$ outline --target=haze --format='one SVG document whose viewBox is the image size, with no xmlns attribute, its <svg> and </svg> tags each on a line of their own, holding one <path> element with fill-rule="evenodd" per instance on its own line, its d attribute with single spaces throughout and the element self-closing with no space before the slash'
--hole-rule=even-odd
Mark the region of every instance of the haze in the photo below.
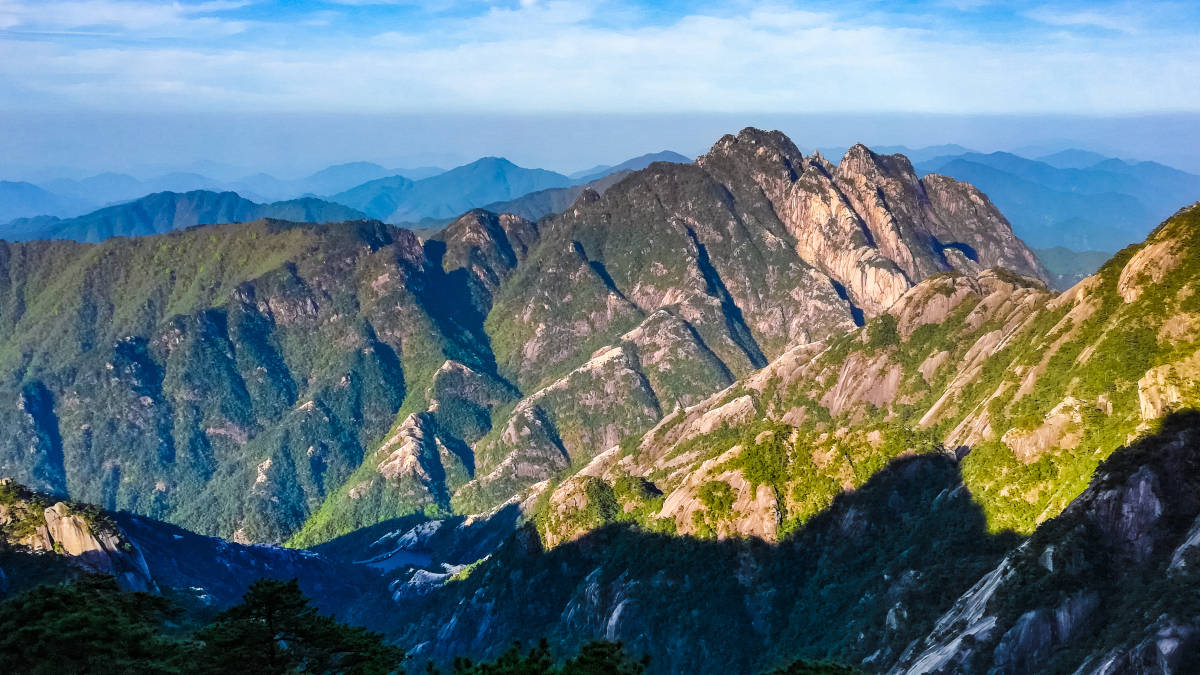
<svg viewBox="0 0 1200 675">
<path fill-rule="evenodd" d="M 564 172 L 662 149 L 699 154 L 719 135 L 751 124 L 782 129 L 806 147 L 834 147 L 856 142 L 910 147 L 955 142 L 981 151 L 1080 148 L 1200 170 L 1196 129 L 1200 128 L 1200 8 L 1195 3 L 993 2 L 973 0 L 884 3 L 864 2 L 748 3 L 393 1 L 281 2 L 234 0 L 164 3 L 117 0 L 87 2 L 0 0 L 0 175 L 9 179 L 64 172 L 181 170 L 197 166 L 298 175 L 338 161 L 367 160 L 390 166 L 451 165 L 489 154 Z"/>
</svg>

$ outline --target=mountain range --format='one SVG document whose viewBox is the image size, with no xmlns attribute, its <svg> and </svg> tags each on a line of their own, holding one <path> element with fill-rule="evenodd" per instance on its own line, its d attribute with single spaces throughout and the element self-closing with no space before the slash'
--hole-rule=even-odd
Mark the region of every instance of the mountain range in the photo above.
<svg viewBox="0 0 1200 675">
<path fill-rule="evenodd" d="M 1145 237 L 1152 225 L 1168 217 L 1181 204 L 1191 202 L 1200 191 L 1200 177 L 1152 162 L 1131 163 L 1080 151 L 1073 151 L 1047 157 L 1044 161 L 1031 160 L 1008 153 L 966 153 L 929 159 L 918 164 L 918 171 L 948 175 L 976 185 L 988 195 L 1010 219 L 1018 235 L 1036 248 L 1065 247 L 1073 250 L 1114 252 Z"/>
<path fill-rule="evenodd" d="M 175 227 L 249 220 L 260 217 L 319 222 L 369 217 L 404 223 L 435 231 L 466 211 L 480 207 L 500 209 L 536 219 L 565 209 L 586 188 L 602 191 L 620 176 L 656 161 L 690 161 L 675 153 L 665 152 L 636 157 L 616 166 L 594 167 L 575 181 L 549 171 L 521 168 L 502 158 L 485 158 L 449 171 L 431 167 L 393 171 L 366 161 L 333 166 L 296 181 L 282 181 L 267 174 L 257 174 L 226 184 L 195 174 L 174 173 L 145 182 L 123 174 L 102 174 L 81 180 L 59 179 L 46 183 L 53 191 L 27 183 L 0 182 L 0 223 L 11 219 L 0 235 L 10 239 L 65 238 L 91 242 L 110 236 L 165 232 Z M 262 195 L 292 198 L 268 204 L 256 204 L 246 197 L 263 200 Z M 97 203 L 111 203 L 108 207 L 86 214 Z M 320 200 L 313 195 L 337 193 L 332 199 Z M 73 222 L 61 225 L 63 217 Z M 189 193 L 172 197 L 168 193 Z"/>
<path fill-rule="evenodd" d="M 0 181 L 0 224 L 14 219 L 42 215 L 54 217 L 75 215 L 86 211 L 89 206 L 88 202 L 72 197 L 55 194 L 28 182 Z"/>
<path fill-rule="evenodd" d="M 643 169 L 655 162 L 682 163 L 691 163 L 691 159 L 678 153 L 670 151 L 664 151 L 642 155 L 615 165 L 600 165 L 570 174 L 570 178 L 578 183 L 588 183 L 615 174 L 628 171 L 635 171 Z"/>
<path fill-rule="evenodd" d="M 0 238 L 15 241 L 34 239 L 66 239 L 84 242 L 95 242 L 118 236 L 140 236 L 164 233 L 197 225 L 248 221 L 263 218 L 287 219 L 304 222 L 340 222 L 367 218 L 364 214 L 348 207 L 312 198 L 304 198 L 268 204 L 260 204 L 247 200 L 232 192 L 219 193 L 201 190 L 181 194 L 172 192 L 155 193 L 136 200 L 104 208 L 85 215 L 66 219 L 47 217 L 17 219 L 0 228 Z"/>
<path fill-rule="evenodd" d="M 221 192 L 232 191 L 248 198 L 265 201 L 288 200 L 308 196 L 328 195 L 345 190 L 368 181 L 391 175 L 400 175 L 416 180 L 440 173 L 445 170 L 434 167 L 422 167 L 410 169 L 391 169 L 369 162 L 352 162 L 328 167 L 305 177 L 292 180 L 280 179 L 265 173 L 252 174 L 233 180 L 217 179 L 197 172 L 172 172 L 146 179 L 139 179 L 127 174 L 108 172 L 80 179 L 59 178 L 39 183 L 40 187 L 54 194 L 72 199 L 89 207 L 68 215 L 77 215 L 85 210 L 131 200 L 157 192 L 186 192 L 201 190 Z M 21 215 L 44 215 L 50 212 L 21 213 Z"/>
<path fill-rule="evenodd" d="M 621 641 L 663 672 L 759 672 L 799 659 L 830 659 L 872 672 L 1181 672 L 1200 655 L 1200 605 L 1195 604 L 1200 449 L 1196 355 L 1200 349 L 1200 205 L 1184 208 L 1062 294 L 1050 289 L 1055 279 L 984 190 L 857 144 L 837 162 L 803 153 L 782 133 L 749 128 L 723 137 L 694 162 L 653 162 L 538 218 L 472 209 L 426 240 L 376 220 L 306 224 L 269 219 L 91 242 L 0 242 L 0 444 L 0 474 L 30 487 L 0 491 L 0 529 L 19 555 L 0 556 L 6 578 L 33 574 L 24 549 L 59 550 L 42 564 L 128 572 L 130 589 L 207 588 L 224 605 L 253 565 L 300 576 L 319 604 L 381 631 L 410 649 L 410 666 L 497 655 L 515 639 L 572 648 L 597 637 Z M 392 218 L 421 182 L 384 179 L 369 191 Z M 444 186 L 482 174 L 567 181 L 483 159 Z M 182 555 L 240 560 L 213 570 L 173 561 Z M 123 513 L 97 525 L 82 501 Z"/>
</svg>

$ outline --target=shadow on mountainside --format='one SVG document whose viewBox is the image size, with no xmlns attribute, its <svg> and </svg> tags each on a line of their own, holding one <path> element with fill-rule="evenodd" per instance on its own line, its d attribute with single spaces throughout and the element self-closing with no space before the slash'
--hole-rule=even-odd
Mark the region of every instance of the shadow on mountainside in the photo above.
<svg viewBox="0 0 1200 675">
<path fill-rule="evenodd" d="M 126 514 L 116 516 L 123 531 L 145 552 L 150 571 L 162 587 L 212 589 L 219 604 L 232 601 L 240 586 L 258 577 L 297 577 L 342 618 L 381 629 L 412 650 L 409 665 L 495 655 L 517 639 L 531 645 L 545 635 L 562 655 L 595 638 L 624 641 L 630 653 L 650 655 L 653 673 L 756 672 L 800 658 L 836 660 L 876 672 L 898 666 L 913 672 L 1184 672 L 1200 655 L 1200 435 L 1200 411 L 1171 413 L 1157 429 L 1113 454 L 1096 472 L 1086 491 L 1028 538 L 988 532 L 984 515 L 962 482 L 958 462 L 944 453 L 912 455 L 894 460 L 856 491 L 844 493 L 828 508 L 778 545 L 755 539 L 710 540 L 648 533 L 624 524 L 609 525 L 547 551 L 532 525 L 517 530 L 485 561 L 460 572 L 445 585 L 396 583 L 386 590 L 367 569 L 274 547 L 244 547 Z M 58 556 L 34 555 L 0 546 L 8 592 L 74 575 Z M 456 517 L 438 525 L 455 555 L 470 559 L 512 530 Z M 428 521 L 413 515 L 349 535 L 320 548 L 362 550 Z M 515 523 L 520 513 L 511 505 L 496 514 Z"/>
<path fill-rule="evenodd" d="M 655 673 L 757 672 L 798 658 L 831 659 L 873 671 L 912 661 L 928 648 L 963 654 L 948 670 L 1014 672 L 1050 665 L 1068 670 L 1112 651 L 1135 666 L 1172 645 L 1191 655 L 1200 637 L 1200 601 L 1194 601 L 1200 551 L 1200 411 L 1170 414 L 1157 430 L 1114 454 L 1099 467 L 1088 489 L 1059 516 L 1042 525 L 1031 537 L 990 533 L 983 513 L 963 483 L 958 462 L 943 453 L 897 458 L 856 491 L 844 493 L 826 510 L 778 545 L 755 539 L 710 540 L 648 533 L 625 524 L 610 525 L 548 550 L 531 524 L 521 529 L 487 560 L 437 590 L 400 588 L 386 628 L 413 649 L 413 667 L 459 655 L 493 655 L 515 640 L 531 643 L 544 635 L 564 654 L 595 638 L 624 641 L 631 653 L 650 655 Z M 956 623 L 940 636 L 934 624 L 961 599 L 975 597 L 996 629 L 965 641 Z M 989 572 L 1012 568 L 997 589 L 981 596 L 976 585 Z M 917 639 L 913 653 L 902 654 Z"/>
<path fill-rule="evenodd" d="M 435 592 L 400 589 L 388 631 L 414 647 L 414 664 L 461 655 L 493 655 L 517 639 L 530 643 L 545 635 L 565 653 L 596 637 L 623 641 L 633 653 L 650 654 L 655 672 L 752 672 L 797 658 L 834 658 L 849 663 L 892 662 L 909 642 L 927 633 L 934 619 L 1020 540 L 1016 535 L 989 535 L 984 515 L 964 487 L 956 460 L 938 453 L 896 459 L 860 489 L 840 496 L 832 506 L 780 544 L 753 539 L 708 540 L 648 533 L 623 524 L 610 525 L 546 551 L 535 529 L 527 524 L 486 561 Z"/>
</svg>

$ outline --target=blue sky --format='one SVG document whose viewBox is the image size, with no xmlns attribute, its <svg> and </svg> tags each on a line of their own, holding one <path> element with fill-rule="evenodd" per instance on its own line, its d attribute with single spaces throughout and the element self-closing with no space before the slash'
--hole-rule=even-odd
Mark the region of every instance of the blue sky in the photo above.
<svg viewBox="0 0 1200 675">
<path fill-rule="evenodd" d="M 1129 157 L 1156 159 L 1200 170 L 1200 2 L 994 2 L 990 0 L 929 0 L 921 2 L 668 2 L 545 0 L 180 0 L 0 0 L 0 168 L 0 179 L 54 166 L 125 170 L 142 165 L 181 167 L 202 159 L 293 176 L 332 162 L 366 159 L 392 166 L 431 163 L 447 165 L 494 153 L 531 165 L 567 170 L 664 149 L 701 153 L 721 134 L 750 124 L 780 127 L 805 148 L 862 142 L 916 146 L 953 142 L 984 150 L 1079 145 Z"/>
<path fill-rule="evenodd" d="M 184 110 L 415 112 L 807 112 L 874 111 L 1117 114 L 1200 109 L 1200 2 L 990 2 L 986 0 L 934 0 L 923 2 L 712 3 L 546 0 L 491 2 L 484 0 L 375 0 L 303 1 L 207 0 L 150 3 L 139 0 L 0 0 L 0 105 L 7 109 Z"/>
</svg>

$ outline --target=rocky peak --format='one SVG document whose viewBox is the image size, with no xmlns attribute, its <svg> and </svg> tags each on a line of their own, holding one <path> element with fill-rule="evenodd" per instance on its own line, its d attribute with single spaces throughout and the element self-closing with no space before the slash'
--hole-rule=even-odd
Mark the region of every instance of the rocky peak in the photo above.
<svg viewBox="0 0 1200 675">
<path fill-rule="evenodd" d="M 912 183 L 916 183 L 916 173 L 909 159 L 902 154 L 884 155 L 876 154 L 863 144 L 859 143 L 850 147 L 843 157 L 837 168 L 838 172 L 843 175 L 857 174 L 877 179 L 886 178 L 905 180 Z"/>
<path fill-rule="evenodd" d="M 575 207 L 576 206 L 594 203 L 600 199 L 600 193 L 591 188 L 585 188 L 580 194 L 576 201 Z"/>
<path fill-rule="evenodd" d="M 814 150 L 814 152 L 808 159 L 809 163 L 817 167 L 821 168 L 826 175 L 831 175 L 836 167 L 818 150 Z"/>
<path fill-rule="evenodd" d="M 154 592 L 159 590 L 148 568 L 141 551 L 108 516 L 93 508 L 61 501 L 55 502 L 7 479 L 0 480 L 0 545 L 61 556 L 71 564 L 87 572 L 112 575 L 126 590 Z"/>
<path fill-rule="evenodd" d="M 778 130 L 767 131 L 747 126 L 736 135 L 727 134 L 715 143 L 708 153 L 696 159 L 699 165 L 717 173 L 752 170 L 769 176 L 786 172 L 793 181 L 807 168 L 807 163 L 802 153 L 788 137 Z"/>
<path fill-rule="evenodd" d="M 481 209 L 475 209 L 463 215 L 427 243 L 426 248 L 432 263 L 446 275 L 443 292 L 452 293 L 465 291 L 480 317 L 491 308 L 492 297 L 521 261 L 527 256 L 539 237 L 538 226 L 531 221 L 512 214 L 497 214 Z"/>
<path fill-rule="evenodd" d="M 435 237 L 447 246 L 443 266 L 448 270 L 473 264 L 485 264 L 493 271 L 512 269 L 526 255 L 537 237 L 537 226 L 533 222 L 512 214 L 497 214 L 481 209 L 475 209 L 463 215 Z"/>
</svg>

